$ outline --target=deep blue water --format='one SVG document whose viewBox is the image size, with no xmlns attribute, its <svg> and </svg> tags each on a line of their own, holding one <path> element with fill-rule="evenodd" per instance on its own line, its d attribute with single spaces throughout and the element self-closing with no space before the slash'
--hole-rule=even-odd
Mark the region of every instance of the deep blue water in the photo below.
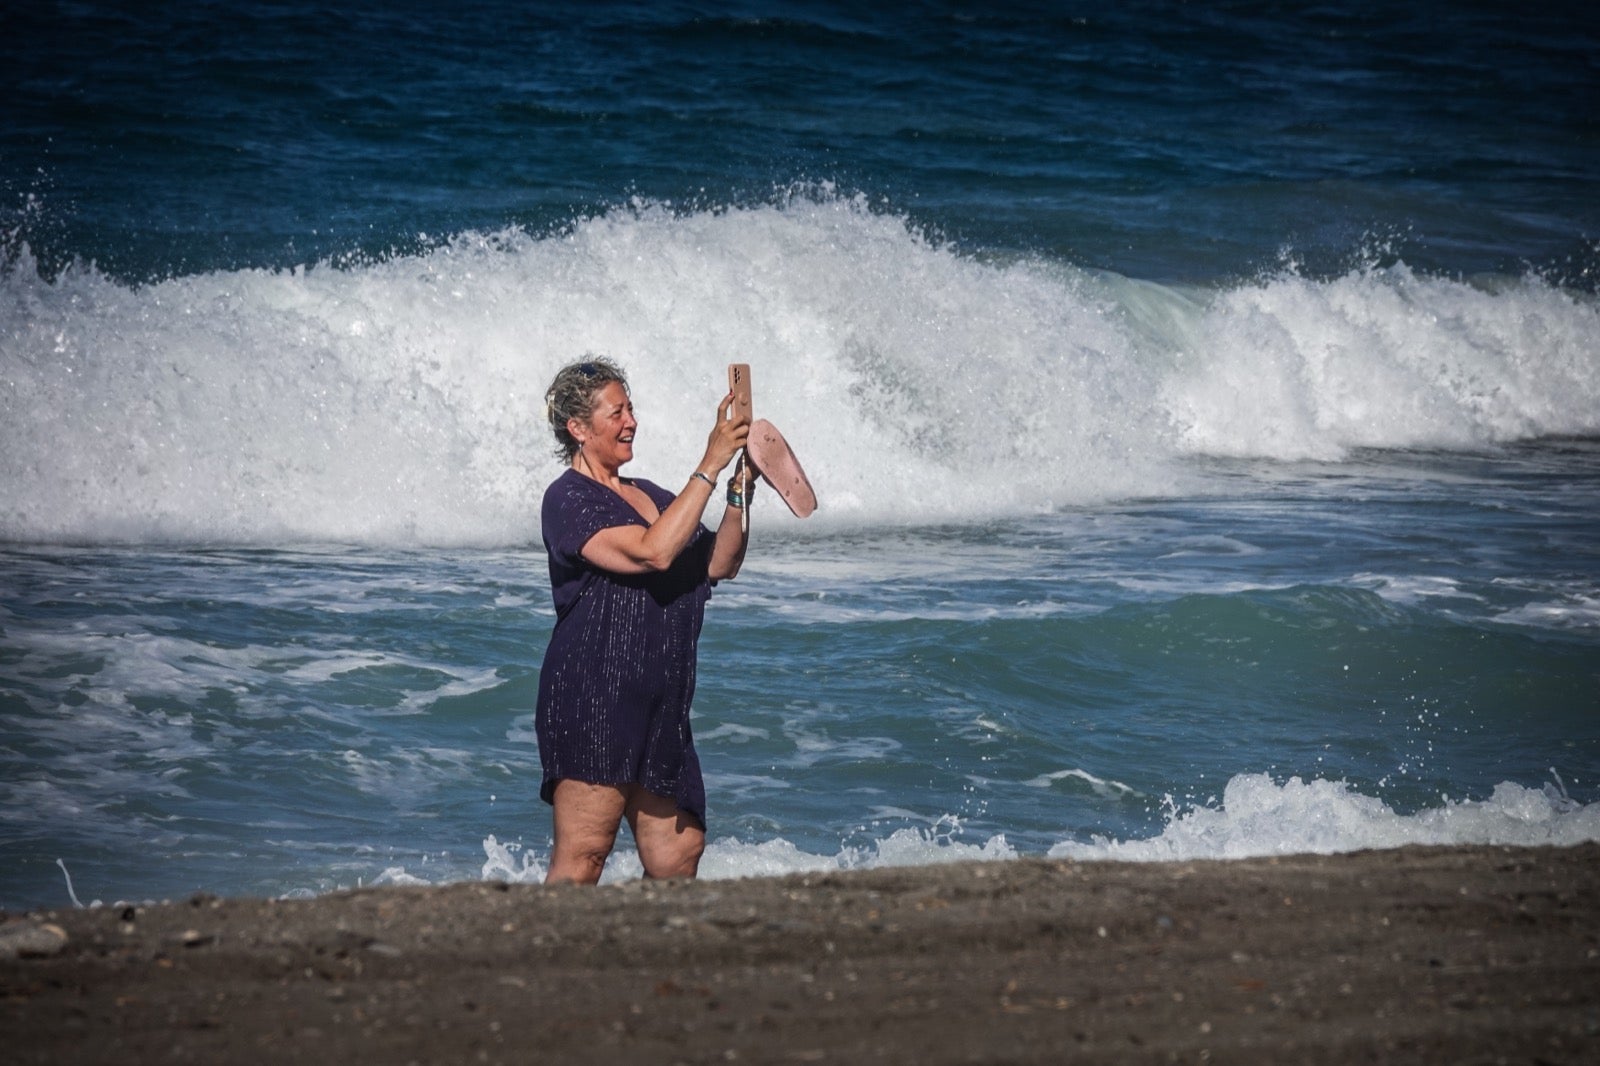
<svg viewBox="0 0 1600 1066">
<path fill-rule="evenodd" d="M 1206 280 L 1252 273 L 1288 253 L 1321 269 L 1341 269 L 1368 239 L 1395 240 L 1414 268 L 1518 274 L 1529 263 L 1576 277 L 1595 267 L 1597 31 L 1583 4 L 1518 9 L 1501 3 L 1195 4 L 913 4 L 460 4 L 445 15 L 423 4 L 318 5 L 288 2 L 136 9 L 100 3 L 17 5 L 1 19 L 4 207 L 12 216 L 31 193 L 43 204 L 20 221 L 24 236 L 53 264 L 79 257 L 127 279 L 410 249 L 458 232 L 518 225 L 543 233 L 636 197 L 688 207 L 764 204 L 796 184 L 831 183 L 979 253 L 1023 250 L 1153 280 Z"/>
<path fill-rule="evenodd" d="M 556 468 L 535 408 L 555 367 L 593 350 L 627 366 L 642 423 L 635 473 L 674 485 L 696 459 L 729 360 L 753 364 L 757 406 L 800 451 L 823 505 L 807 523 L 761 507 L 747 573 L 718 591 L 708 616 L 695 723 L 710 790 L 712 876 L 1026 853 L 1156 859 L 1479 840 L 1550 842 L 1600 838 L 1600 229 L 1597 30 L 1582 6 L 1189 4 L 919 6 L 626 4 L 325 7 L 290 2 L 135 11 L 99 2 L 26 5 L 0 14 L 0 907 L 88 901 L 212 892 L 301 893 L 381 880 L 540 876 L 549 841 L 532 732 L 533 694 L 550 615 L 536 504 Z"/>
</svg>

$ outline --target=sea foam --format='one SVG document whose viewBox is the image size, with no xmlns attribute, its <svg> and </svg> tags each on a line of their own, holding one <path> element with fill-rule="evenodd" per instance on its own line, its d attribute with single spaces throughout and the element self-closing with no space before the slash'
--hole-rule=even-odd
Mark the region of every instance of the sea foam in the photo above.
<svg viewBox="0 0 1600 1066">
<path fill-rule="evenodd" d="M 1293 778 L 1278 783 L 1266 774 L 1240 774 L 1229 780 L 1218 805 L 1181 808 L 1171 804 L 1161 833 L 1147 838 L 1064 841 L 1048 849 L 1048 858 L 1084 861 L 1165 862 L 1297 854 L 1326 854 L 1417 845 L 1469 845 L 1560 846 L 1600 840 L 1600 804 L 1583 805 L 1567 796 L 1559 780 L 1538 789 L 1503 781 L 1486 800 L 1442 799 L 1439 805 L 1408 814 L 1399 813 L 1378 798 L 1360 794 L 1343 781 Z M 701 865 L 700 877 L 711 880 L 892 867 L 911 867 L 962 861 L 1008 861 L 1023 855 L 1000 834 L 967 841 L 962 820 L 948 815 L 930 826 L 899 828 L 881 839 L 842 848 L 832 855 L 808 852 L 780 837 L 754 842 L 726 837 L 710 841 Z M 541 858 L 515 844 L 505 845 L 491 835 L 484 840 L 484 879 L 541 883 L 546 868 Z M 624 846 L 609 861 L 603 883 L 619 883 L 643 875 L 637 854 Z M 403 869 L 388 869 L 382 876 L 397 883 L 408 876 Z"/>
<path fill-rule="evenodd" d="M 823 501 L 812 526 L 959 520 L 1176 491 L 1189 455 L 1336 459 L 1354 447 L 1478 448 L 1532 436 L 1600 433 L 1600 313 L 1593 298 L 1532 277 L 1481 282 L 1418 276 L 1399 264 L 1313 280 L 1291 270 L 1215 289 L 1172 288 L 1038 259 L 982 257 L 930 238 L 905 219 L 824 190 L 765 206 L 687 211 L 641 202 L 543 234 L 466 232 L 422 252 L 368 262 L 322 262 L 289 271 L 225 270 L 127 286 L 86 265 L 43 278 L 25 246 L 8 251 L 0 287 L 0 538 L 23 541 L 511 545 L 536 539 L 538 498 L 558 470 L 543 417 L 542 392 L 559 365 L 592 352 L 614 356 L 628 368 L 642 424 L 633 472 L 675 487 L 698 459 L 731 360 L 752 364 L 757 413 L 784 428 Z M 797 520 L 770 506 L 761 520 L 782 531 Z"/>
<path fill-rule="evenodd" d="M 1088 842 L 1065 841 L 1049 849 L 1049 857 L 1085 860 L 1174 861 L 1197 859 L 1230 859 L 1300 853 L 1331 853 L 1421 845 L 1567 845 L 1600 839 L 1600 803 L 1585 806 L 1570 799 L 1558 783 L 1535 790 L 1512 782 L 1500 783 L 1487 800 L 1441 800 L 1440 805 L 1408 814 L 1399 813 L 1379 799 L 1356 792 L 1346 782 L 1294 777 L 1279 783 L 1266 774 L 1240 774 L 1229 780 L 1218 805 L 1171 809 L 1161 834 L 1147 839 L 1115 840 L 1099 836 Z"/>
</svg>

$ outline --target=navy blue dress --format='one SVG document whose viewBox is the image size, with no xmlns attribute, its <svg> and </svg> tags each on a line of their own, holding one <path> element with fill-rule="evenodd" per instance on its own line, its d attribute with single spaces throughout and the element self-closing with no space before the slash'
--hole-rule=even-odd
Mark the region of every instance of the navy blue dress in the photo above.
<svg viewBox="0 0 1600 1066">
<path fill-rule="evenodd" d="M 696 678 L 697 643 L 711 589 L 708 572 L 715 536 L 702 525 L 667 571 L 637 575 L 615 575 L 583 559 L 581 549 L 599 530 L 626 525 L 648 527 L 650 523 L 614 491 L 570 469 L 550 485 L 543 498 L 542 527 L 557 618 L 540 672 L 536 730 L 543 772 L 541 798 L 552 803 L 556 783 L 566 777 L 594 784 L 637 784 L 676 803 L 705 826 L 703 780 L 690 729 L 689 714 Z M 644 479 L 631 479 L 664 513 L 674 494 Z"/>
</svg>

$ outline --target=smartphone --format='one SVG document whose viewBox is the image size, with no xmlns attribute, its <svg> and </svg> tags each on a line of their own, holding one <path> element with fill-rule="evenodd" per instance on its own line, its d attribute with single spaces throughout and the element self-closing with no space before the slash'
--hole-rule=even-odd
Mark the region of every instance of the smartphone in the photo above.
<svg viewBox="0 0 1600 1066">
<path fill-rule="evenodd" d="M 735 399 L 730 413 L 736 418 L 742 418 L 748 421 L 752 416 L 752 397 L 750 377 L 750 368 L 748 364 L 736 363 L 728 365 L 729 388 Z"/>
</svg>

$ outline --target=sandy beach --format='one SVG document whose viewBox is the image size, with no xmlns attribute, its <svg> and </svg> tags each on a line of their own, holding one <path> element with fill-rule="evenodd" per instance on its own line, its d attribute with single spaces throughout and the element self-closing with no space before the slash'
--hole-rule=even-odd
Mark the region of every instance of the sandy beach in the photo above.
<svg viewBox="0 0 1600 1066">
<path fill-rule="evenodd" d="M 1148 865 L 1029 860 L 699 883 L 632 883 L 596 889 L 467 883 L 441 887 L 368 889 L 299 902 L 212 898 L 9 916 L 0 932 L 0 1060 L 22 1063 L 255 1062 L 1060 1062 L 1070 1056 L 1113 1062 L 1319 1062 L 1386 1061 L 1572 1063 L 1600 1061 L 1600 844 L 1563 848 L 1416 848 L 1345 855 Z"/>
</svg>

